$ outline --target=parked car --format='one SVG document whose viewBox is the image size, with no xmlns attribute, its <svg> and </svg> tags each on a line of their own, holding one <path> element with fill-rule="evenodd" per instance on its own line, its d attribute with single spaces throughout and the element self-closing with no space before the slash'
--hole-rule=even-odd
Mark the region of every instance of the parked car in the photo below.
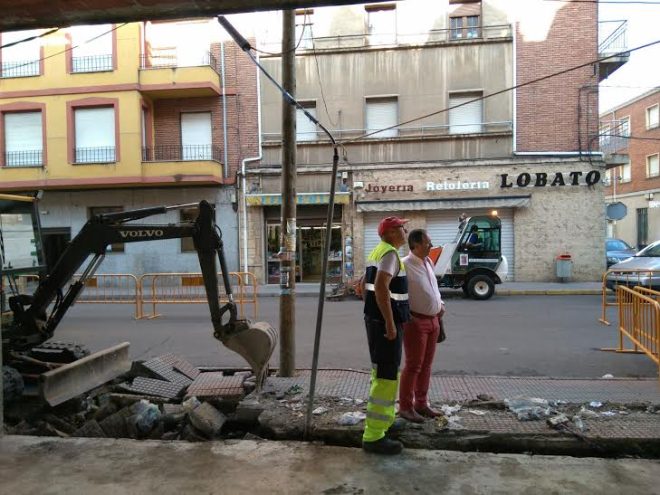
<svg viewBox="0 0 660 495">
<path fill-rule="evenodd" d="M 639 285 L 651 288 L 655 290 L 660 290 L 660 240 L 652 243 L 640 251 L 632 257 L 625 260 L 610 267 L 612 273 L 608 274 L 606 282 L 607 287 L 611 289 L 618 285 L 634 286 Z M 616 269 L 625 270 L 640 270 L 639 274 L 627 274 L 624 272 L 617 272 Z M 643 270 L 649 270 L 649 272 L 643 272 Z M 655 270 L 655 272 L 650 271 Z"/>
<path fill-rule="evenodd" d="M 605 242 L 606 248 L 607 267 L 609 267 L 635 255 L 636 251 L 624 241 L 616 238 L 607 238 Z"/>
</svg>

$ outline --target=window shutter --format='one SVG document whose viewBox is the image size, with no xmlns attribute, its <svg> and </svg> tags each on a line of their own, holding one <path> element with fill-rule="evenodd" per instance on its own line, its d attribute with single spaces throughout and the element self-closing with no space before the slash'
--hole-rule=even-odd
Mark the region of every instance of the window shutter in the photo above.
<svg viewBox="0 0 660 495">
<path fill-rule="evenodd" d="M 184 160 L 212 160 L 212 117 L 211 112 L 200 112 L 196 113 L 181 113 L 181 130 L 182 154 Z"/>
<path fill-rule="evenodd" d="M 461 134 L 482 132 L 482 99 L 471 103 L 467 104 L 449 111 L 449 116 L 450 134 Z M 449 100 L 449 106 L 452 107 L 473 100 L 481 95 L 474 94 L 467 96 L 468 95 L 454 96 L 450 95 Z"/>
<path fill-rule="evenodd" d="M 312 141 L 317 140 L 317 129 L 315 124 L 309 120 L 307 116 L 298 108 L 296 111 L 296 137 L 297 141 Z M 315 106 L 309 106 L 305 108 L 310 114 L 316 118 L 316 110 Z"/>
<path fill-rule="evenodd" d="M 398 124 L 398 107 L 396 98 L 389 100 L 377 100 L 367 101 L 366 106 L 366 122 L 367 132 L 371 132 Z M 373 138 L 381 138 L 394 137 L 398 135 L 398 129 L 394 128 L 380 132 L 371 136 Z"/>
<path fill-rule="evenodd" d="M 108 162 L 115 161 L 115 115 L 113 107 L 102 107 L 98 108 L 80 108 L 75 110 L 75 134 L 76 162 L 81 163 Z"/>
<path fill-rule="evenodd" d="M 42 165 L 43 140 L 42 133 L 42 115 L 40 111 L 34 112 L 27 112 L 7 113 L 4 115 L 6 166 L 34 165 Z"/>
</svg>

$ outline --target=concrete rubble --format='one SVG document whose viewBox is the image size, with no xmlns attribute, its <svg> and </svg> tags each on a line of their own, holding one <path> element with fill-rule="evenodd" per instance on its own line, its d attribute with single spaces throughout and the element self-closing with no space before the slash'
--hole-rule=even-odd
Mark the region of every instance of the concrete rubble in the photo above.
<svg viewBox="0 0 660 495">
<path fill-rule="evenodd" d="M 10 434 L 55 437 L 86 437 L 199 442 L 222 439 L 303 440 L 307 405 L 306 383 L 271 377 L 257 394 L 251 372 L 240 370 L 199 370 L 176 355 L 169 354 L 133 365 L 130 373 L 53 409 L 27 400 L 7 407 L 5 431 Z M 397 437 L 409 448 L 548 454 L 592 455 L 598 456 L 625 455 L 660 458 L 660 403 L 616 403 L 605 400 L 579 402 L 520 396 L 497 399 L 485 393 L 460 401 L 432 401 L 432 406 L 443 413 L 440 417 L 417 424 L 405 422 Z M 359 447 L 366 414 L 365 398 L 321 395 L 315 399 L 309 440 L 318 440 L 331 445 Z"/>
</svg>

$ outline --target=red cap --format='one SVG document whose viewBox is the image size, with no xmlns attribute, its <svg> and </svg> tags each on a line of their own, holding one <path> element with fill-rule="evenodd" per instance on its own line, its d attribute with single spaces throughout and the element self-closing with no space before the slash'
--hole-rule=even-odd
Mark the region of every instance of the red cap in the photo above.
<svg viewBox="0 0 660 495">
<path fill-rule="evenodd" d="M 397 228 L 402 226 L 409 221 L 407 219 L 403 219 L 395 216 L 391 216 L 383 219 L 379 224 L 378 229 L 378 233 L 381 238 L 384 235 L 385 231 L 392 228 Z"/>
</svg>

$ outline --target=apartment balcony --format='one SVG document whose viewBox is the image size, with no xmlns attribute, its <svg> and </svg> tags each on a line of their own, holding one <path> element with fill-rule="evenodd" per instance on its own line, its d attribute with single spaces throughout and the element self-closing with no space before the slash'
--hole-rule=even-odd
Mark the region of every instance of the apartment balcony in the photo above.
<svg viewBox="0 0 660 495">
<path fill-rule="evenodd" d="M 38 60 L 5 61 L 3 60 L 0 64 L 0 78 L 11 78 L 30 77 L 39 76 L 41 73 L 41 65 L 42 61 Z"/>
<path fill-rule="evenodd" d="M 181 98 L 192 97 L 218 96 L 222 94 L 221 82 L 219 73 L 220 65 L 218 61 L 212 54 L 207 52 L 191 57 L 181 57 L 173 53 L 162 53 L 141 55 L 139 77 L 140 91 L 153 99 Z"/>
<path fill-rule="evenodd" d="M 340 129 L 331 131 L 336 140 L 345 143 L 344 148 L 348 150 L 349 161 L 353 163 L 370 163 L 375 160 L 398 162 L 474 159 L 510 156 L 512 149 L 512 121 L 493 121 L 467 124 L 443 124 L 423 126 L 402 126 L 398 128 L 381 131 L 374 129 Z M 297 132 L 297 150 L 298 163 L 302 165 L 314 165 L 327 163 L 329 140 L 321 131 Z M 263 133 L 264 158 L 259 166 L 278 166 L 281 162 L 281 133 Z"/>
<path fill-rule="evenodd" d="M 146 176 L 159 177 L 171 177 L 177 182 L 191 182 L 211 184 L 221 183 L 223 179 L 223 151 L 220 146 L 210 145 L 156 145 L 155 147 L 142 147 L 142 166 Z"/>
<path fill-rule="evenodd" d="M 506 40 L 512 38 L 512 28 L 510 24 L 501 25 L 475 26 L 446 29 L 434 29 L 419 33 L 364 33 L 332 36 L 310 37 L 303 37 L 298 46 L 297 52 L 330 50 L 328 51 L 368 48 L 376 48 L 390 46 L 417 46 L 431 44 L 465 43 L 472 41 L 482 42 L 487 41 Z M 278 53 L 281 49 L 281 40 L 263 43 L 262 48 L 267 51 Z"/>
<path fill-rule="evenodd" d="M 600 60 L 605 57 L 609 57 L 599 63 L 599 81 L 604 80 L 626 63 L 628 62 L 629 56 L 627 38 L 627 20 L 617 20 L 615 21 L 599 21 L 599 37 L 598 56 Z"/>
<path fill-rule="evenodd" d="M 30 168 L 37 167 L 39 168 L 43 166 L 43 150 L 22 150 L 20 151 L 9 151 L 5 152 L 2 166 L 8 168 Z"/>
</svg>

